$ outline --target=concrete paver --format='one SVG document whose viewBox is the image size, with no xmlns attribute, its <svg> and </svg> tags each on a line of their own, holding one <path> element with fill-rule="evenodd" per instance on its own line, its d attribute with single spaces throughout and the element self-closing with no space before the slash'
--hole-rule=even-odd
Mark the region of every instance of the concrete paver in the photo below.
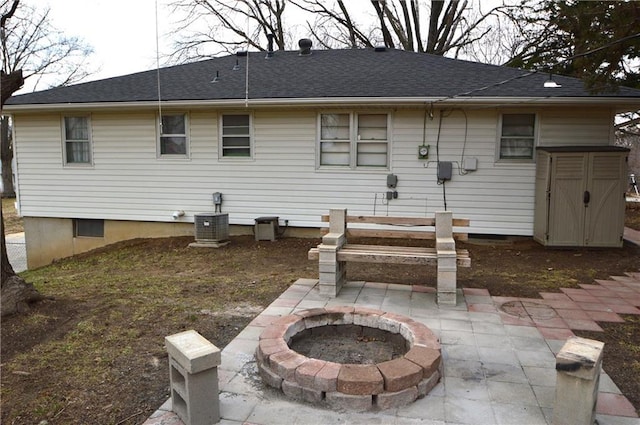
<svg viewBox="0 0 640 425">
<path fill-rule="evenodd" d="M 333 299 L 320 295 L 312 280 L 307 279 L 297 282 L 259 316 L 223 350 L 220 377 L 222 423 L 269 425 L 274 424 L 359 424 L 409 424 L 413 423 L 452 424 L 550 424 L 555 390 L 555 353 L 562 347 L 564 339 L 547 339 L 543 326 L 532 321 L 520 323 L 504 319 L 510 315 L 497 312 L 473 311 L 463 290 L 457 306 L 438 306 L 432 294 L 391 285 L 358 283 L 346 286 L 348 292 Z M 441 339 L 444 364 L 443 378 L 427 396 L 409 405 L 377 412 L 339 412 L 291 400 L 264 385 L 258 375 L 252 353 L 256 346 L 260 331 L 277 317 L 310 305 L 321 307 L 335 305 L 366 306 L 377 308 L 388 306 L 428 326 Z M 613 382 L 603 370 L 597 418 L 601 425 L 626 425 L 639 422 L 632 407 Z M 148 419 L 145 425 L 176 423 L 165 405 L 165 410 Z M 634 286 L 635 279 L 619 279 L 608 287 L 629 288 L 640 293 L 640 286 Z M 590 289 L 593 297 L 611 295 L 607 286 L 598 283 Z M 471 293 L 470 297 L 487 297 L 486 293 Z M 496 307 L 506 300 L 491 298 Z M 547 298 L 536 300 L 540 304 Z"/>
<path fill-rule="evenodd" d="M 222 425 L 251 423 L 257 425 L 286 424 L 439 424 L 550 424 L 555 394 L 555 356 L 574 329 L 601 330 L 595 320 L 618 321 L 619 314 L 640 314 L 640 273 L 635 272 L 556 293 L 541 293 L 541 299 L 520 299 L 513 297 L 493 297 L 484 289 L 462 289 L 457 306 L 438 306 L 432 288 L 368 282 L 349 282 L 337 298 L 331 299 L 318 293 L 315 279 L 299 279 L 245 329 L 222 351 L 222 364 L 219 371 Z M 406 315 L 428 326 L 441 339 L 444 364 L 443 378 L 427 396 L 408 405 L 378 412 L 346 413 L 288 400 L 282 395 L 262 384 L 251 352 L 257 344 L 259 333 L 278 316 L 302 309 L 340 305 L 368 307 Z M 632 406 L 604 370 L 601 375 L 596 419 L 600 425 L 638 425 L 638 418 Z M 169 399 L 144 425 L 182 425 L 178 418 L 172 413 Z M 625 232 L 625 237 L 640 246 L 640 232 Z M 511 314 L 500 307 L 507 302 L 516 302 L 509 305 Z"/>
<path fill-rule="evenodd" d="M 5 235 L 5 239 L 9 261 L 16 273 L 18 273 L 27 270 L 27 262 L 25 242 L 25 235 L 23 231 L 22 233 L 18 233 Z"/>
</svg>

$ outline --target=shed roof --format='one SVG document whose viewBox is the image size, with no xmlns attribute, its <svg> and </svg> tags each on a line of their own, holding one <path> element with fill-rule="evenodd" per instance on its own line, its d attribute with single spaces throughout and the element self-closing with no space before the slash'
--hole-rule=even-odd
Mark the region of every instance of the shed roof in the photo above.
<svg viewBox="0 0 640 425">
<path fill-rule="evenodd" d="M 191 101 L 247 99 L 400 98 L 444 99 L 449 98 L 609 98 L 640 99 L 640 90 L 622 87 L 616 92 L 590 93 L 579 79 L 554 75 L 554 80 L 563 86 L 558 88 L 544 88 L 543 84 L 549 74 L 448 58 L 430 54 L 391 49 L 345 49 L 341 50 L 312 50 L 311 54 L 302 55 L 297 51 L 277 51 L 267 60 L 265 52 L 251 52 L 244 56 L 232 55 L 159 69 L 162 101 Z M 7 105 L 27 105 L 141 102 L 158 100 L 157 69 L 143 72 L 15 96 L 8 101 Z M 246 85 L 247 66 L 249 81 Z M 217 74 L 218 82 L 212 82 Z"/>
</svg>

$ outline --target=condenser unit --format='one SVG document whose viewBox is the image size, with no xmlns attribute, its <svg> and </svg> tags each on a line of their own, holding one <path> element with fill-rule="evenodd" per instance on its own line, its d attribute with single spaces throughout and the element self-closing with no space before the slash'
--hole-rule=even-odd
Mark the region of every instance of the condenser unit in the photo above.
<svg viewBox="0 0 640 425">
<path fill-rule="evenodd" d="M 196 243 L 191 246 L 206 246 L 219 247 L 227 244 L 229 240 L 229 223 L 228 214 L 218 213 L 212 214 L 197 214 L 194 216 L 195 236 Z"/>
</svg>

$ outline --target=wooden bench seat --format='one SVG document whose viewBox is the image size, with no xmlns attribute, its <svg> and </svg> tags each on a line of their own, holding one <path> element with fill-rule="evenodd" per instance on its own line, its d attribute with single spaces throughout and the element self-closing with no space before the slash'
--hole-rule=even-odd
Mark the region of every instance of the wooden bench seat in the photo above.
<svg viewBox="0 0 640 425">
<path fill-rule="evenodd" d="M 357 262 L 371 263 L 375 262 L 393 264 L 422 265 L 437 265 L 437 253 L 436 248 L 394 246 L 378 245 L 344 244 L 337 254 L 338 261 Z M 468 250 L 456 249 L 457 259 L 456 263 L 458 267 L 470 267 L 471 261 Z M 308 257 L 311 260 L 319 260 L 319 249 L 316 247 L 309 250 Z"/>
<path fill-rule="evenodd" d="M 457 267 L 471 267 L 471 261 L 468 250 L 456 249 L 455 240 L 467 240 L 467 233 L 453 232 L 453 227 L 469 227 L 469 219 L 453 219 L 451 212 L 438 212 L 434 218 L 412 217 L 352 216 L 348 216 L 345 209 L 331 209 L 329 216 L 323 216 L 322 220 L 329 223 L 329 227 L 323 237 L 322 243 L 308 252 L 308 259 L 319 261 L 319 283 L 321 292 L 336 297 L 346 280 L 346 263 L 351 262 L 405 264 L 410 265 L 437 265 L 438 271 L 437 291 L 439 303 L 456 304 L 456 277 Z M 424 247 L 369 244 L 351 244 L 346 241 L 351 237 L 396 238 L 420 240 L 436 239 L 435 247 Z"/>
</svg>

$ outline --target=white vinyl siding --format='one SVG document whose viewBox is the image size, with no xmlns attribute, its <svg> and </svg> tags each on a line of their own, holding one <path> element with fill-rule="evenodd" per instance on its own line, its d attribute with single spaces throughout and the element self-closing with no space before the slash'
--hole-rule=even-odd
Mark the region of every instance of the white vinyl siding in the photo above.
<svg viewBox="0 0 640 425">
<path fill-rule="evenodd" d="M 92 112 L 91 118 L 94 167 L 61 167 L 60 114 L 14 113 L 16 157 L 21 213 L 27 217 L 74 218 L 174 223 L 172 211 L 185 210 L 184 222 L 192 222 L 194 214 L 213 210 L 211 193 L 222 192 L 224 199 L 222 211 L 229 213 L 230 224 L 253 225 L 258 216 L 278 216 L 292 227 L 317 227 L 329 208 L 346 208 L 354 214 L 426 216 L 443 209 L 442 186 L 436 183 L 435 147 L 438 142 L 440 161 L 453 161 L 453 179 L 446 183 L 447 208 L 457 216 L 471 219 L 470 233 L 532 235 L 533 229 L 535 163 L 495 162 L 496 136 L 499 132 L 500 112 L 492 109 L 467 110 L 465 115 L 456 110 L 444 116 L 438 138 L 438 116 L 432 120 L 427 117 L 425 143 L 432 146 L 429 162 L 418 160 L 416 147 L 423 143 L 424 109 L 401 108 L 393 112 L 393 124 L 387 127 L 389 167 L 318 167 L 319 109 L 280 109 L 251 111 L 252 161 L 231 161 L 221 156 L 221 110 L 196 109 L 188 111 L 190 161 L 156 161 L 157 111 Z M 541 145 L 565 145 L 607 144 L 612 121 L 609 109 L 561 108 L 545 109 L 536 110 Z M 398 200 L 380 201 L 387 190 L 386 177 L 390 171 L 398 176 Z M 478 170 L 462 175 L 458 172 L 463 156 L 478 158 Z M 365 115 L 380 115 L 379 109 L 358 111 Z"/>
<path fill-rule="evenodd" d="M 188 157 L 188 146 L 189 142 L 188 135 L 188 119 L 186 114 L 181 113 L 179 114 L 163 114 L 159 126 L 159 140 L 158 142 L 159 156 L 164 157 Z"/>
<path fill-rule="evenodd" d="M 86 165 L 91 164 L 91 122 L 89 116 L 64 116 L 62 121 L 63 129 L 63 140 L 64 162 L 67 165 Z"/>
<path fill-rule="evenodd" d="M 319 167 L 330 167 L 337 166 L 353 168 L 361 168 L 374 167 L 389 168 L 389 114 L 359 113 L 321 113 L 319 120 Z"/>
</svg>

